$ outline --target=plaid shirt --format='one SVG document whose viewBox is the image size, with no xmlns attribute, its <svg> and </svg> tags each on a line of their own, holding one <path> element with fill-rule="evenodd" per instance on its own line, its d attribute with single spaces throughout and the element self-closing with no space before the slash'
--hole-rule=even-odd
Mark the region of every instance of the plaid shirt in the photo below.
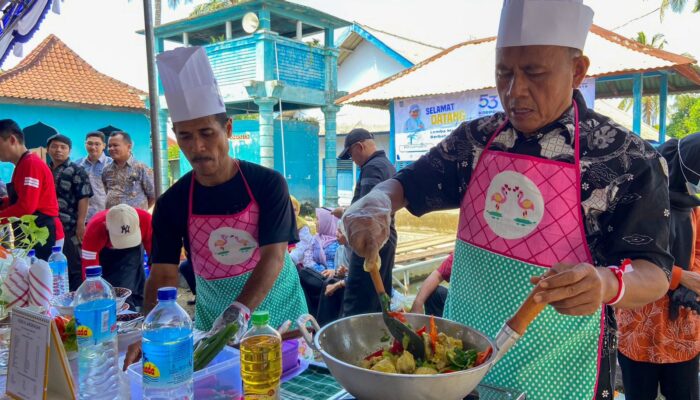
<svg viewBox="0 0 700 400">
<path fill-rule="evenodd" d="M 118 166 L 115 161 L 105 167 L 102 174 L 102 179 L 106 193 L 105 207 L 108 209 L 118 204 L 127 204 L 133 207 L 148 210 L 149 201 L 155 201 L 155 192 L 153 172 L 147 165 L 135 160 L 132 155 L 122 167 Z"/>
<path fill-rule="evenodd" d="M 76 228 L 78 215 L 78 204 L 81 199 L 93 196 L 93 192 L 87 172 L 81 167 L 74 162 L 68 160 L 61 165 L 54 167 L 53 162 L 48 163 L 53 173 L 59 209 L 59 217 L 66 233 L 74 232 Z"/>
<path fill-rule="evenodd" d="M 88 221 L 98 212 L 105 209 L 106 199 L 106 193 L 102 178 L 103 171 L 106 166 L 112 163 L 112 159 L 104 154 L 102 154 L 98 160 L 94 163 L 91 162 L 87 156 L 76 161 L 76 164 L 84 168 L 88 175 L 93 192 L 93 196 L 90 198 L 86 221 Z"/>
</svg>

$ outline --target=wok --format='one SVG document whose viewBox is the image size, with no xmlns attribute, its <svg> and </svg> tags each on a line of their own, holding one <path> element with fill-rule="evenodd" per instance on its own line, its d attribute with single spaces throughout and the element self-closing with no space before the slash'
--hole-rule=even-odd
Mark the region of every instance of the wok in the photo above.
<svg viewBox="0 0 700 400">
<path fill-rule="evenodd" d="M 311 315 L 304 315 L 299 318 L 298 324 L 307 343 L 321 354 L 332 375 L 349 393 L 361 400 L 381 399 L 386 400 L 423 399 L 457 400 L 463 398 L 473 391 L 490 369 L 510 348 L 521 336 L 527 327 L 542 310 L 546 304 L 537 304 L 532 299 L 533 291 L 516 313 L 500 330 L 495 340 L 472 328 L 455 322 L 440 318 L 434 318 L 439 331 L 463 341 L 464 347 L 484 351 L 490 346 L 495 350 L 484 363 L 474 368 L 451 373 L 434 375 L 414 375 L 385 373 L 370 370 L 359 367 L 362 359 L 386 344 L 381 341 L 385 328 L 381 313 L 365 314 L 348 317 L 332 322 L 321 329 Z M 406 314 L 407 322 L 416 327 L 429 326 L 430 316 L 418 314 Z M 317 332 L 313 338 L 306 328 L 309 321 Z"/>
</svg>

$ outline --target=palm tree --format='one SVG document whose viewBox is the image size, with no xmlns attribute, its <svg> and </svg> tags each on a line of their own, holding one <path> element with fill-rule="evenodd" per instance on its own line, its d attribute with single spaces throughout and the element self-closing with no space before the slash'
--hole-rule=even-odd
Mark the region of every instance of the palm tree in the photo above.
<svg viewBox="0 0 700 400">
<path fill-rule="evenodd" d="M 154 0 L 154 26 L 158 26 L 161 25 L 162 17 L 162 0 Z M 167 3 L 170 8 L 173 9 L 177 7 L 181 4 L 187 4 L 192 2 L 192 0 L 167 0 Z"/>
<path fill-rule="evenodd" d="M 644 96 L 642 99 L 642 118 L 645 123 L 651 126 L 655 125 L 657 115 L 659 114 L 660 106 L 660 101 L 658 96 Z M 648 41 L 645 32 L 638 32 L 638 33 L 634 40 L 646 46 L 662 49 L 667 43 L 664 35 L 659 33 L 653 35 L 651 42 Z M 618 108 L 625 111 L 629 111 L 633 104 L 633 98 L 625 98 L 619 103 Z M 664 0 L 673 2 L 675 0 Z"/>
<path fill-rule="evenodd" d="M 689 2 L 688 0 L 661 0 L 660 11 L 660 18 L 663 20 L 666 11 L 670 8 L 673 12 L 678 13 L 683 12 Z M 700 0 L 695 0 L 695 3 L 691 12 L 695 13 L 700 12 Z"/>
</svg>

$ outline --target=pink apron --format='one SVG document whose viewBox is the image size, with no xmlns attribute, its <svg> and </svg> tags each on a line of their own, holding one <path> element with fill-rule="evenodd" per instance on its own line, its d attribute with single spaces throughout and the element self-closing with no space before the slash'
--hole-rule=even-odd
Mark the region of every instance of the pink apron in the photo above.
<svg viewBox="0 0 700 400">
<path fill-rule="evenodd" d="M 193 213 L 194 189 L 195 176 L 193 172 L 190 186 L 188 212 L 188 232 L 190 244 L 190 255 L 196 278 L 197 296 L 195 325 L 198 330 L 209 330 L 214 320 L 239 296 L 251 273 L 260 260 L 260 249 L 258 245 L 258 237 L 260 208 L 238 163 L 238 169 L 250 199 L 249 205 L 243 210 L 237 213 L 228 215 L 198 215 Z M 296 270 L 287 253 L 284 265 L 273 288 L 258 309 L 270 311 L 271 322 L 275 327 L 289 319 L 295 321 L 298 316 L 306 312 L 306 305 Z M 291 304 L 286 302 L 291 299 L 296 301 Z"/>
<path fill-rule="evenodd" d="M 529 278 L 543 273 L 556 262 L 574 263 L 593 262 L 585 236 L 580 195 L 580 175 L 578 109 L 574 102 L 575 122 L 574 164 L 488 149 L 509 121 L 501 125 L 485 147 L 474 170 L 461 204 L 461 213 L 449 294 L 445 313 L 446 317 L 475 328 L 494 338 L 502 325 L 517 309 L 532 288 Z M 592 399 L 595 394 L 604 319 L 600 308 L 593 316 L 575 317 L 560 315 L 550 306 L 533 323 L 523 337 L 486 377 L 485 382 L 525 390 L 529 399 Z"/>
</svg>

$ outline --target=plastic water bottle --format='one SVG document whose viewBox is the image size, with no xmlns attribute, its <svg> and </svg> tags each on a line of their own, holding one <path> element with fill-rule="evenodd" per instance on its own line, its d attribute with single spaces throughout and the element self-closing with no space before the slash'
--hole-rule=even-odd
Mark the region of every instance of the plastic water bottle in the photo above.
<svg viewBox="0 0 700 400">
<path fill-rule="evenodd" d="M 143 339 L 142 343 L 143 359 L 143 379 L 144 399 L 151 400 L 188 400 L 193 399 L 193 328 L 192 321 L 185 310 L 176 303 L 177 291 L 176 287 L 165 287 L 158 290 L 158 303 L 145 319 L 143 325 Z"/>
<path fill-rule="evenodd" d="M 51 269 L 53 276 L 53 296 L 59 296 L 69 291 L 68 270 L 68 266 L 66 256 L 62 253 L 62 249 L 59 245 L 52 247 L 52 253 L 48 259 L 48 263 Z"/>
<path fill-rule="evenodd" d="M 86 268 L 86 279 L 77 290 L 74 301 L 79 357 L 78 363 L 79 371 L 79 400 L 112 400 L 120 398 L 121 371 L 118 366 L 117 331 L 116 318 L 116 301 L 112 286 L 101 277 L 102 268 L 98 266 Z"/>
<path fill-rule="evenodd" d="M 145 277 L 148 278 L 150 273 L 150 269 L 148 265 L 148 255 L 144 250 L 144 267 Z"/>
<path fill-rule="evenodd" d="M 252 314 L 252 327 L 243 337 L 240 344 L 241 372 L 245 399 L 279 399 L 280 391 L 279 391 L 282 367 L 281 335 L 269 325 L 269 311 L 257 311 Z"/>
</svg>

